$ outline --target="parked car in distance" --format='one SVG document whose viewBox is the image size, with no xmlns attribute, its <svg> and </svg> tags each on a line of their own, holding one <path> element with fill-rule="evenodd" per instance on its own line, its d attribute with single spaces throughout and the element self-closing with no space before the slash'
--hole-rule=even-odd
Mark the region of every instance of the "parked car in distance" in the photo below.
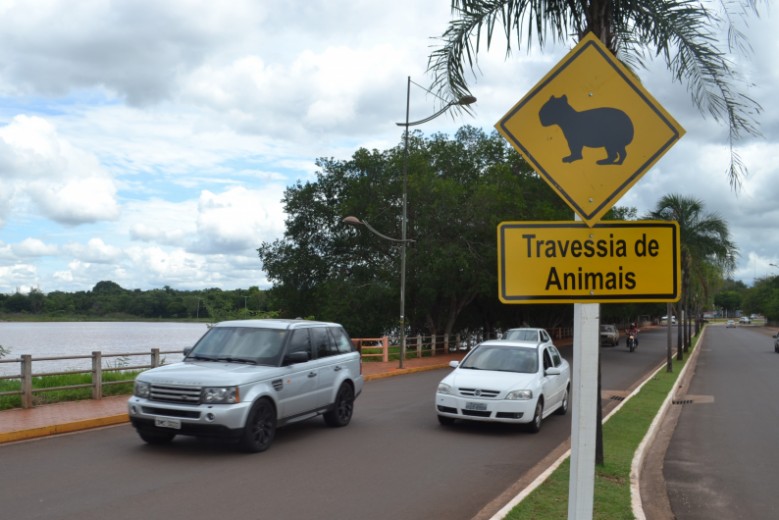
<svg viewBox="0 0 779 520">
<path fill-rule="evenodd" d="M 732 320 L 727 320 L 726 324 L 726 328 L 733 328 L 736 326 L 735 321 L 731 319 Z"/>
<path fill-rule="evenodd" d="M 321 415 L 329 426 L 340 427 L 349 424 L 353 413 L 354 401 L 363 389 L 360 357 L 345 330 L 339 324 L 304 320 L 257 319 L 220 322 L 211 327 L 191 349 L 186 349 L 183 361 L 145 371 L 137 376 L 133 395 L 128 402 L 129 419 L 143 441 L 152 444 L 168 443 L 178 435 L 220 438 L 235 441 L 243 451 L 260 452 L 270 447 L 278 427 Z"/>
<path fill-rule="evenodd" d="M 667 325 L 668 317 L 668 316 L 663 316 L 661 319 L 661 323 L 666 323 Z M 677 322 L 676 316 L 672 316 L 671 318 L 671 322 L 672 324 L 676 324 Z"/>
<path fill-rule="evenodd" d="M 477 345 L 461 362 L 453 361 L 449 364 L 455 369 L 439 383 L 435 398 L 435 409 L 439 422 L 443 425 L 450 425 L 459 420 L 524 424 L 533 433 L 539 432 L 543 420 L 553 413 L 566 414 L 569 406 L 570 384 L 570 367 L 554 345 L 527 341 L 503 340 L 490 340 Z"/>
<path fill-rule="evenodd" d="M 619 345 L 620 334 L 618 329 L 616 325 L 610 324 L 604 324 L 600 326 L 600 344 L 602 345 L 606 344 L 611 346 L 615 346 Z"/>
<path fill-rule="evenodd" d="M 750 318 L 745 316 L 741 316 L 743 317 L 740 317 L 739 322 L 741 324 L 750 324 L 751 322 Z"/>
</svg>

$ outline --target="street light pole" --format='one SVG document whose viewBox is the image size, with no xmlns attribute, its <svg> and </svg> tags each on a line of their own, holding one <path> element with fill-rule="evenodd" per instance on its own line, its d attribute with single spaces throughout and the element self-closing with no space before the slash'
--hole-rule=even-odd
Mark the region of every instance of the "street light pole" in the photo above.
<svg viewBox="0 0 779 520">
<path fill-rule="evenodd" d="M 441 115 L 454 106 L 466 106 L 476 102 L 476 98 L 472 96 L 464 96 L 456 101 L 448 102 L 439 111 L 428 117 L 414 122 L 409 122 L 410 108 L 410 96 L 412 81 L 409 75 L 407 82 L 406 110 L 405 122 L 395 124 L 404 127 L 404 151 L 403 160 L 401 238 L 397 239 L 383 234 L 376 230 L 365 221 L 349 215 L 341 220 L 345 224 L 355 226 L 363 225 L 373 233 L 382 238 L 400 244 L 400 314 L 399 318 L 400 334 L 400 353 L 399 368 L 403 369 L 406 355 L 405 291 L 406 285 L 406 251 L 408 243 L 414 243 L 413 239 L 407 239 L 408 207 L 408 199 L 407 195 L 408 183 L 409 139 L 409 127 L 419 125 L 430 121 Z"/>
<path fill-rule="evenodd" d="M 407 92 L 405 122 L 395 124 L 404 127 L 404 151 L 403 166 L 402 199 L 401 246 L 401 262 L 400 301 L 400 315 L 399 319 L 400 333 L 400 355 L 399 368 L 403 369 L 406 355 L 405 295 L 406 279 L 406 255 L 407 233 L 407 207 L 408 203 L 407 198 L 408 169 L 409 155 L 409 127 L 419 125 L 430 121 L 441 115 L 454 105 L 466 106 L 475 102 L 476 98 L 472 96 L 466 96 L 455 101 L 449 102 L 436 113 L 424 119 L 413 122 L 409 121 L 410 108 L 411 76 L 407 77 Z"/>
<path fill-rule="evenodd" d="M 408 170 L 409 142 L 409 124 L 410 102 L 411 76 L 408 76 L 407 83 L 407 90 L 406 109 L 404 131 L 404 147 L 403 170 L 402 193 L 402 208 L 400 266 L 400 310 L 399 314 L 400 338 L 400 353 L 399 368 L 403 370 L 406 354 L 405 298 L 406 276 L 406 245 L 405 241 L 407 237 L 407 192 Z"/>
</svg>

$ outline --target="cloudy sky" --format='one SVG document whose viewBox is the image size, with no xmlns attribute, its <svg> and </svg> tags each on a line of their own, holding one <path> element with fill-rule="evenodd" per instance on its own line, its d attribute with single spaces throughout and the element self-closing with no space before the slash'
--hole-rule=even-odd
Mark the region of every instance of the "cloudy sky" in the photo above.
<svg viewBox="0 0 779 520">
<path fill-rule="evenodd" d="M 287 185 L 314 179 L 316 157 L 349 158 L 358 147 L 387 149 L 400 143 L 405 112 L 407 76 L 422 86 L 431 83 L 426 71 L 428 56 L 450 19 L 449 0 L 379 2 L 368 0 L 78 0 L 0 0 L 0 292 L 90 290 L 100 280 L 111 280 L 128 289 L 151 289 L 168 285 L 177 289 L 269 287 L 255 251 L 260 244 L 283 235 L 284 217 L 280 200 Z M 754 52 L 750 58 L 737 58 L 738 74 L 753 84 L 748 93 L 762 105 L 761 137 L 744 142 L 738 151 L 750 171 L 739 194 L 732 192 L 725 173 L 729 158 L 726 127 L 698 114 L 685 90 L 660 66 L 640 74 L 645 86 L 688 132 L 618 203 L 649 211 L 663 194 L 675 193 L 698 198 L 727 220 L 741 254 L 734 276 L 750 285 L 755 278 L 779 273 L 770 263 L 779 264 L 779 66 L 779 14 L 775 9 L 747 27 Z M 464 123 L 492 131 L 495 124 L 568 51 L 568 44 L 518 52 L 506 59 L 503 45 L 479 56 L 479 70 L 472 83 L 477 102 L 474 116 L 442 117 L 419 128 L 427 135 L 440 131 L 451 135 Z M 412 86 L 411 120 L 433 114 L 441 104 L 421 87 Z"/>
</svg>

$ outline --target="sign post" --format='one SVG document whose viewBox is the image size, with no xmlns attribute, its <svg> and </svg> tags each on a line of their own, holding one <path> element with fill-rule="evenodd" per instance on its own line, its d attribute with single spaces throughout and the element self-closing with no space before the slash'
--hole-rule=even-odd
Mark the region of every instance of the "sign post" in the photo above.
<svg viewBox="0 0 779 520">
<path fill-rule="evenodd" d="M 574 355 L 572 381 L 572 433 L 568 520 L 591 520 L 593 515 L 596 431 L 597 427 L 600 306 L 598 302 L 679 301 L 680 241 L 678 224 L 652 222 L 600 223 L 602 216 L 685 134 L 682 128 L 591 32 L 494 126 L 572 209 L 582 222 L 502 222 L 498 229 L 498 265 L 500 300 L 505 303 L 532 303 L 569 302 L 574 304 Z"/>
</svg>

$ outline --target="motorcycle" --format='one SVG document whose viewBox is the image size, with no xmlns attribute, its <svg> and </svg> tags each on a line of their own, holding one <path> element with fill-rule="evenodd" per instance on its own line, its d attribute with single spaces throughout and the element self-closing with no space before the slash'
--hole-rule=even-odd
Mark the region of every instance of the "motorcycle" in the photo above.
<svg viewBox="0 0 779 520">
<path fill-rule="evenodd" d="M 628 346 L 630 352 L 634 352 L 634 351 L 637 346 L 637 339 L 635 334 L 631 333 L 629 333 L 627 337 L 627 348 Z"/>
</svg>

